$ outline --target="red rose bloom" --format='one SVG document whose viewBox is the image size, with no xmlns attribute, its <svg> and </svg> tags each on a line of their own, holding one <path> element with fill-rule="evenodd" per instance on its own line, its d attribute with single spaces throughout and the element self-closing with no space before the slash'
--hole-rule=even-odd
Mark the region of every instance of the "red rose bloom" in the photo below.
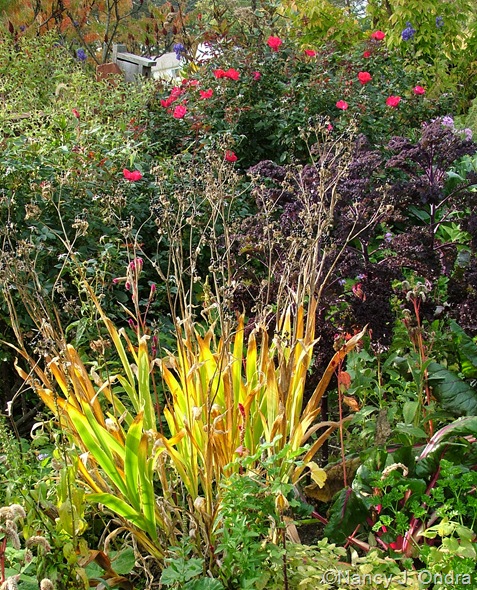
<svg viewBox="0 0 477 590">
<path fill-rule="evenodd" d="M 173 117 L 177 119 L 180 119 L 184 117 L 187 111 L 187 109 L 186 107 L 182 105 L 177 105 L 179 106 L 176 106 L 173 113 Z"/>
<path fill-rule="evenodd" d="M 212 97 L 213 95 L 213 89 L 212 89 L 205 90 L 207 91 L 201 90 L 199 91 L 201 99 L 207 99 Z"/>
<path fill-rule="evenodd" d="M 372 76 L 367 72 L 359 72 L 358 74 L 358 78 L 361 84 L 363 85 L 371 81 L 372 80 Z"/>
<path fill-rule="evenodd" d="M 385 33 L 379 30 L 377 31 L 376 31 L 371 34 L 371 38 L 379 41 L 383 40 L 385 37 Z"/>
<path fill-rule="evenodd" d="M 371 56 L 371 52 L 369 51 L 364 51 L 363 53 L 363 57 L 366 58 L 370 58 Z"/>
<path fill-rule="evenodd" d="M 399 104 L 401 100 L 401 97 L 399 96 L 389 96 L 386 101 L 386 105 L 391 107 L 392 108 L 396 108 Z"/>
<path fill-rule="evenodd" d="M 123 175 L 125 179 L 131 182 L 135 182 L 141 180 L 142 176 L 142 174 L 138 171 L 130 171 L 126 169 L 123 169 Z"/>
<path fill-rule="evenodd" d="M 238 159 L 236 155 L 233 151 L 229 150 L 228 149 L 225 153 L 225 160 L 229 162 L 234 162 Z"/>
<path fill-rule="evenodd" d="M 72 114 L 78 119 L 80 119 L 80 115 L 77 109 L 73 108 L 72 110 Z"/>
<path fill-rule="evenodd" d="M 166 99 L 161 99 L 161 106 L 165 108 L 167 108 L 173 103 L 175 99 L 171 96 Z"/>
<path fill-rule="evenodd" d="M 344 110 L 348 109 L 348 104 L 347 102 L 343 100 L 339 100 L 336 104 L 336 107 L 341 110 Z"/>
<path fill-rule="evenodd" d="M 316 51 L 308 49 L 303 52 L 308 56 L 313 57 L 317 56 L 316 55 Z"/>
<path fill-rule="evenodd" d="M 256 81 L 260 80 L 261 77 L 261 73 L 258 71 L 254 71 L 252 75 L 254 81 Z"/>
<path fill-rule="evenodd" d="M 276 52 L 282 44 L 283 42 L 280 37 L 270 36 L 267 41 L 268 46 L 274 51 Z"/>
<path fill-rule="evenodd" d="M 226 77 L 233 80 L 238 80 L 240 76 L 240 73 L 236 70 L 232 68 L 231 68 L 224 72 L 224 77 Z"/>
<path fill-rule="evenodd" d="M 218 79 L 221 78 L 225 77 L 225 71 L 222 69 L 218 69 L 213 72 L 215 77 Z"/>
<path fill-rule="evenodd" d="M 421 86 L 415 86 L 413 89 L 414 94 L 419 95 L 424 95 L 425 93 L 425 88 L 424 88 Z"/>
</svg>

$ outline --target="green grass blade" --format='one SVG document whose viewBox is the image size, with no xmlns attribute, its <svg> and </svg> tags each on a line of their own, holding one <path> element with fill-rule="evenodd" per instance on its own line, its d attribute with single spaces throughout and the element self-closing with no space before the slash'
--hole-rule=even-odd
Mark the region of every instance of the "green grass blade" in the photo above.
<svg viewBox="0 0 477 590">
<path fill-rule="evenodd" d="M 140 502 L 138 488 L 139 475 L 140 471 L 138 456 L 138 452 L 143 430 L 143 415 L 141 412 L 134 420 L 129 429 L 126 437 L 125 446 L 125 461 L 124 465 L 126 486 L 127 486 L 129 493 L 128 497 L 135 509 L 139 510 Z"/>
<path fill-rule="evenodd" d="M 69 415 L 84 445 L 96 460 L 107 476 L 122 494 L 127 498 L 128 492 L 122 476 L 115 463 L 110 452 L 104 448 L 104 441 L 98 441 L 90 424 L 85 416 L 75 408 L 72 405 L 68 410 Z"/>
</svg>

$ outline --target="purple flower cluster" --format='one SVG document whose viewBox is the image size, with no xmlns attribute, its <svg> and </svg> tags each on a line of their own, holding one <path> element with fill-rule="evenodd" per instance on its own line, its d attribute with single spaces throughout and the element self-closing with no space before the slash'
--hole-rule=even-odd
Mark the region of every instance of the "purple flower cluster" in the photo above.
<svg viewBox="0 0 477 590">
<path fill-rule="evenodd" d="M 82 62 L 86 61 L 87 57 L 87 55 L 84 49 L 83 48 L 79 48 L 76 53 L 77 60 Z"/>
<path fill-rule="evenodd" d="M 173 51 L 175 52 L 177 60 L 180 60 L 182 56 L 182 55 L 185 51 L 185 47 L 182 43 L 178 43 L 173 46 Z"/>
<path fill-rule="evenodd" d="M 406 27 L 403 31 L 401 36 L 404 41 L 407 41 L 413 38 L 416 32 L 416 31 L 412 26 L 410 22 L 406 22 Z"/>
</svg>

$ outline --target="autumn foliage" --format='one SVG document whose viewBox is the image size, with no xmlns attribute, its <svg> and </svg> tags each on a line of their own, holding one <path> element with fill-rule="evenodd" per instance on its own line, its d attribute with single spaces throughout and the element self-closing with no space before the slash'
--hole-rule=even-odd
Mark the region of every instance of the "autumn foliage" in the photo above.
<svg viewBox="0 0 477 590">
<path fill-rule="evenodd" d="M 186 16 L 182 9 L 167 2 L 158 7 L 144 1 L 124 0 L 28 0 L 20 3 L 13 2 L 3 15 L 6 30 L 16 38 L 23 35 L 41 35 L 54 30 L 72 50 L 83 48 L 91 61 L 98 63 L 103 63 L 109 60 L 113 43 L 126 43 L 129 50 L 141 54 L 152 54 L 170 50 L 178 35 L 184 35 Z"/>
</svg>

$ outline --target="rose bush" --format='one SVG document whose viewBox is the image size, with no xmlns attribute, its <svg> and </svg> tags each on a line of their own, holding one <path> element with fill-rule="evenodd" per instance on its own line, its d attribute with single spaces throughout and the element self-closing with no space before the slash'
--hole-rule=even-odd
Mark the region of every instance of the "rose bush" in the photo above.
<svg viewBox="0 0 477 590">
<path fill-rule="evenodd" d="M 361 44 L 343 55 L 331 47 L 303 50 L 291 41 L 272 36 L 246 47 L 221 45 L 213 58 L 198 67 L 184 69 L 182 81 L 176 80 L 173 84 L 161 83 L 157 96 L 150 104 L 149 127 L 159 157 L 192 150 L 200 150 L 221 138 L 235 151 L 242 166 L 247 167 L 262 159 L 287 162 L 295 158 L 305 161 L 309 159 L 308 146 L 311 138 L 322 123 L 331 124 L 336 133 L 348 131 L 351 121 L 356 132 L 362 132 L 375 144 L 388 140 L 392 135 L 413 129 L 419 130 L 420 122 L 448 113 L 452 99 L 450 94 L 431 99 L 419 84 L 420 80 L 403 70 L 403 62 L 398 53 L 387 50 L 382 31 L 375 31 Z M 392 117 L 388 117 L 389 100 L 397 111 Z M 181 104 L 174 107 L 171 115 L 171 105 L 180 98 Z M 187 117 L 177 125 L 172 119 L 182 119 L 187 111 Z M 337 110 L 347 111 L 341 115 Z"/>
</svg>

